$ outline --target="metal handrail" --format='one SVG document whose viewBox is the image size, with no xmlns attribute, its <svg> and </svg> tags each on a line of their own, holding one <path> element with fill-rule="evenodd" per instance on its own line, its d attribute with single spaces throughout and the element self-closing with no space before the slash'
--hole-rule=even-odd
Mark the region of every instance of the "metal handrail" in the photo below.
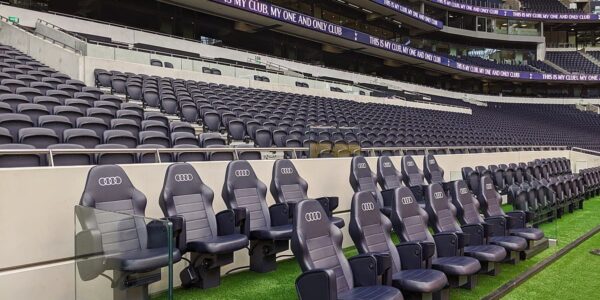
<svg viewBox="0 0 600 300">
<path fill-rule="evenodd" d="M 361 151 L 368 152 L 371 156 L 375 156 L 376 152 L 389 151 L 402 154 L 406 153 L 408 151 L 422 151 L 426 154 L 429 154 L 429 151 L 436 150 L 443 150 L 447 153 L 453 150 L 467 150 L 478 149 L 485 153 L 487 149 L 488 150 L 496 150 L 505 149 L 511 151 L 518 150 L 516 151 L 522 150 L 526 148 L 531 148 L 550 149 L 554 148 L 558 150 L 567 150 L 570 148 L 567 146 L 554 146 L 526 145 L 522 145 L 508 146 L 502 145 L 504 146 L 451 146 L 429 147 L 373 147 L 361 148 Z"/>
<path fill-rule="evenodd" d="M 74 32 L 71 32 L 59 26 L 42 19 L 37 18 L 36 23 L 41 23 L 48 26 L 53 28 L 64 33 L 72 36 L 84 42 L 88 42 L 88 39 L 85 37 L 78 34 Z"/>
<path fill-rule="evenodd" d="M 597 155 L 595 156 L 600 156 L 600 151 L 598 151 L 587 149 L 582 148 L 578 147 L 572 147 L 571 150 L 574 151 L 580 152 L 588 154 Z"/>
</svg>

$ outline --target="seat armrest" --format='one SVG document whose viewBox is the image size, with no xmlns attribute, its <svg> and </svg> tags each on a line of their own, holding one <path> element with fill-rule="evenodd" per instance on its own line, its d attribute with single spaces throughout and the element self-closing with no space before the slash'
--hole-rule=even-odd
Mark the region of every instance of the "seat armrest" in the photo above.
<svg viewBox="0 0 600 300">
<path fill-rule="evenodd" d="M 505 217 L 503 216 L 495 216 L 491 217 L 488 217 L 484 219 L 487 224 L 491 224 L 491 227 L 489 228 L 490 232 L 490 236 L 502 236 L 507 235 L 507 221 Z"/>
<path fill-rule="evenodd" d="M 337 286 L 335 273 L 330 269 L 316 269 L 304 272 L 297 278 L 295 284 L 299 300 L 310 300 L 314 299 L 333 300 L 337 300 Z"/>
<path fill-rule="evenodd" d="M 230 235 L 235 233 L 235 212 L 232 210 L 224 210 L 216 214 L 217 228 L 217 236 L 223 236 Z"/>
<path fill-rule="evenodd" d="M 512 211 L 505 214 L 507 215 L 508 227 L 511 229 L 521 228 L 525 228 L 528 221 L 527 218 L 527 214 L 523 211 Z"/>
<path fill-rule="evenodd" d="M 147 249 L 163 248 L 168 246 L 168 241 L 169 237 L 168 235 L 167 228 L 164 221 L 152 220 L 146 225 L 147 235 Z M 175 230 L 173 225 L 173 238 L 175 235 Z M 174 245 L 174 249 L 175 247 L 178 245 Z"/>
<path fill-rule="evenodd" d="M 92 280 L 104 272 L 104 253 L 102 243 L 101 232 L 97 229 L 92 229 L 90 230 L 82 230 L 75 235 L 75 248 L 76 252 L 75 255 L 78 273 L 83 281 L 87 281 Z"/>
<path fill-rule="evenodd" d="M 436 247 L 435 243 L 431 242 L 420 242 L 422 250 L 422 259 L 425 260 L 430 260 L 433 256 L 435 253 Z"/>
<path fill-rule="evenodd" d="M 438 233 L 433 235 L 436 246 L 437 253 L 439 257 L 445 257 L 461 255 L 462 247 L 458 247 L 458 236 L 454 233 L 447 232 Z"/>
<path fill-rule="evenodd" d="M 233 208 L 234 215 L 235 221 L 235 229 L 239 229 L 239 233 L 244 235 L 249 236 L 250 230 L 250 220 L 247 216 L 247 209 L 245 208 Z"/>
<path fill-rule="evenodd" d="M 420 243 L 411 242 L 407 242 L 396 245 L 396 248 L 400 256 L 401 264 L 403 270 L 414 269 L 421 269 L 423 266 L 423 259 L 424 261 L 423 253 L 423 249 Z"/>
<path fill-rule="evenodd" d="M 354 283 L 356 287 L 365 286 L 372 286 L 377 285 L 378 279 L 377 260 L 375 256 L 371 254 L 361 254 L 356 256 L 352 257 L 348 260 L 353 274 Z"/>
<path fill-rule="evenodd" d="M 271 220 L 271 226 L 278 226 L 285 225 L 289 224 L 289 208 L 287 204 L 288 203 L 277 203 L 269 207 L 269 212 Z"/>
<path fill-rule="evenodd" d="M 394 189 L 389 189 L 381 191 L 381 193 L 383 201 L 383 206 L 386 207 L 392 207 L 392 205 L 394 201 L 395 193 L 394 194 Z"/>
<path fill-rule="evenodd" d="M 186 226 L 185 217 L 180 215 L 172 216 L 164 218 L 168 220 L 173 224 L 173 237 L 175 241 L 175 247 L 179 249 L 182 254 L 186 252 L 187 244 Z"/>
<path fill-rule="evenodd" d="M 386 252 L 385 253 L 377 252 L 375 253 L 370 253 L 375 257 L 377 261 L 377 265 L 376 269 L 377 271 L 377 275 L 382 277 L 382 284 L 387 285 L 392 285 L 392 263 L 390 254 Z"/>
<path fill-rule="evenodd" d="M 291 219 L 293 219 L 296 209 L 297 202 L 286 202 L 287 206 L 288 204 L 288 209 L 289 213 L 288 214 Z"/>
</svg>

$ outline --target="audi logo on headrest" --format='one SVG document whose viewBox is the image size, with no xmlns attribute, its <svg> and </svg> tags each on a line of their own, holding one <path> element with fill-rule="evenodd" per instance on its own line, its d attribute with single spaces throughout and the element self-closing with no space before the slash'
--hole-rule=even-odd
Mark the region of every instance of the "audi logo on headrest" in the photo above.
<svg viewBox="0 0 600 300">
<path fill-rule="evenodd" d="M 281 174 L 287 175 L 292 174 L 294 173 L 292 168 L 281 168 L 281 170 L 280 168 Z"/>
<path fill-rule="evenodd" d="M 115 176 L 111 177 L 102 177 L 98 179 L 98 184 L 101 186 L 113 186 L 120 185 L 122 182 L 122 178 L 119 176 Z"/>
<path fill-rule="evenodd" d="M 384 162 L 383 167 L 385 168 L 389 168 L 393 165 L 389 162 Z"/>
<path fill-rule="evenodd" d="M 429 162 L 429 164 L 433 164 L 432 165 L 436 163 L 435 159 L 430 159 Z"/>
<path fill-rule="evenodd" d="M 402 204 L 407 205 L 413 203 L 413 198 L 411 197 L 404 197 L 402 199 L 401 198 Z"/>
<path fill-rule="evenodd" d="M 362 169 L 366 168 L 367 164 L 366 166 L 366 163 L 358 163 L 357 167 L 360 169 Z"/>
<path fill-rule="evenodd" d="M 489 189 L 493 189 L 493 188 L 492 184 L 489 183 L 485 185 L 485 188 L 489 190 Z"/>
<path fill-rule="evenodd" d="M 309 212 L 305 213 L 305 220 L 308 222 L 316 221 L 321 220 L 322 217 L 320 212 L 318 211 L 312 211 L 314 212 Z"/>
<path fill-rule="evenodd" d="M 242 169 L 244 170 L 236 170 L 235 172 L 235 176 L 238 177 L 245 177 L 250 176 L 250 170 L 246 169 Z"/>
<path fill-rule="evenodd" d="M 442 199 L 444 197 L 444 193 L 442 192 L 435 192 L 434 194 L 434 198 L 437 199 Z"/>
<path fill-rule="evenodd" d="M 366 202 L 361 204 L 363 212 L 364 211 L 370 211 L 374 210 L 374 203 L 370 202 Z"/>
<path fill-rule="evenodd" d="M 176 174 L 174 179 L 175 179 L 176 182 L 189 182 L 193 180 L 193 175 L 191 174 Z"/>
<path fill-rule="evenodd" d="M 459 194 L 467 194 L 468 192 L 468 188 L 460 188 L 459 192 L 461 193 Z"/>
<path fill-rule="evenodd" d="M 411 167 L 415 165 L 413 161 L 409 161 L 406 163 L 408 164 L 406 165 Z"/>
</svg>

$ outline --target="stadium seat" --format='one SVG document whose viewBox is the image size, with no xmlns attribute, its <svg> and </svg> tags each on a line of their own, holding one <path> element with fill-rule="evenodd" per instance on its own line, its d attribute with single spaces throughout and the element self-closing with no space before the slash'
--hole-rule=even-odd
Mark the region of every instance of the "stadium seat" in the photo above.
<svg viewBox="0 0 600 300">
<path fill-rule="evenodd" d="M 479 225 L 483 226 L 483 231 L 484 237 L 489 244 L 497 245 L 505 248 L 507 255 L 505 260 L 514 264 L 518 263 L 521 257 L 520 253 L 527 248 L 527 241 L 517 236 L 509 236 L 508 229 L 505 218 L 486 217 L 484 221 L 479 212 L 480 205 L 468 188 L 467 184 L 461 180 L 453 181 L 450 191 L 452 203 L 456 209 L 456 216 L 462 226 L 467 226 L 471 225 L 475 226 Z M 484 183 L 484 178 L 490 181 L 485 183 L 491 186 L 489 187 L 495 191 L 490 178 L 486 176 L 481 178 Z"/>
<path fill-rule="evenodd" d="M 321 203 L 328 216 L 333 224 L 340 228 L 344 227 L 345 223 L 343 219 L 338 217 L 333 217 L 333 212 L 338 206 L 339 198 L 335 196 L 312 198 L 308 198 L 308 183 L 300 175 L 291 160 L 285 159 L 279 159 L 274 162 L 272 172 L 272 178 L 270 186 L 270 192 L 277 203 L 286 203 L 289 207 L 291 221 L 293 218 L 293 213 L 298 202 L 308 199 L 314 199 Z"/>
<path fill-rule="evenodd" d="M 430 154 L 423 157 L 423 173 L 428 183 L 432 184 L 433 183 L 437 183 L 445 185 L 444 175 L 444 171 L 439 165 L 436 160 L 434 155 Z"/>
<path fill-rule="evenodd" d="M 368 191 L 372 193 L 376 196 L 382 211 L 387 216 L 389 216 L 391 212 L 391 206 L 393 195 L 393 190 L 388 189 L 381 192 L 378 189 L 376 184 L 377 176 L 373 174 L 365 158 L 361 156 L 355 156 L 351 161 L 349 182 L 355 193 L 361 191 Z"/>
<path fill-rule="evenodd" d="M 33 167 L 37 167 L 42 166 L 41 156 L 37 154 L 19 154 L 17 155 L 0 155 L 0 168 L 10 168 Z M 31 145 L 11 143 L 12 144 L 0 144 L 0 150 L 35 150 L 35 147 Z"/>
<path fill-rule="evenodd" d="M 95 155 L 95 160 L 97 165 L 104 165 L 127 164 L 132 164 L 136 163 L 136 159 L 135 154 L 123 153 L 101 153 Z M 103 149 L 118 150 L 125 150 L 129 148 L 125 145 L 119 144 L 100 144 L 93 148 L 101 150 Z"/>
<path fill-rule="evenodd" d="M 53 153 L 53 162 L 54 166 L 70 166 L 93 165 L 93 155 L 83 153 L 79 154 L 74 153 L 62 154 Z M 48 146 L 48 149 L 55 150 L 63 150 L 82 149 L 86 149 L 83 146 L 75 144 L 66 144 L 56 144 Z"/>
<path fill-rule="evenodd" d="M 40 116 L 50 115 L 48 110 L 45 106 L 38 104 L 29 103 L 25 103 L 23 104 L 19 104 L 17 108 L 17 112 L 29 116 L 32 121 L 34 123 L 34 127 L 40 125 L 38 121 Z"/>
<path fill-rule="evenodd" d="M 175 155 L 177 163 L 178 162 L 186 162 L 203 161 L 207 160 L 205 153 L 195 152 L 177 152 Z M 181 148 L 198 148 L 199 150 L 199 146 L 195 144 L 179 144 L 173 146 L 174 149 Z"/>
<path fill-rule="evenodd" d="M 151 144 L 160 145 L 166 148 L 170 147 L 171 145 L 171 141 L 164 133 L 155 131 L 142 131 L 140 132 L 139 133 L 139 139 L 138 139 L 140 144 Z"/>
<path fill-rule="evenodd" d="M 429 216 L 429 223 L 435 233 L 449 232 L 457 235 L 459 239 L 465 239 L 460 243 L 465 245 L 464 249 L 464 253 L 479 260 L 482 266 L 482 272 L 493 275 L 497 275 L 500 271 L 499 262 L 503 261 L 507 254 L 503 247 L 495 245 L 490 245 L 485 243 L 484 228 L 482 224 L 476 224 L 459 226 L 455 213 L 456 209 L 447 197 L 443 188 L 440 184 L 432 184 L 427 187 L 425 195 L 426 210 Z"/>
<path fill-rule="evenodd" d="M 5 114 L 0 114 L 0 127 L 6 128 L 12 136 L 15 143 L 19 142 L 19 130 L 25 128 L 29 128 L 34 126 L 34 124 L 29 116 L 23 114 L 13 113 L 7 113 Z"/>
<path fill-rule="evenodd" d="M 139 153 L 137 156 L 137 163 L 158 163 L 158 160 L 156 158 L 156 152 L 150 153 Z M 169 148 L 159 144 L 153 144 L 141 144 L 136 147 L 138 149 L 154 149 Z M 166 163 L 173 162 L 173 158 L 172 154 L 168 153 L 159 153 L 160 163 Z"/>
<path fill-rule="evenodd" d="M 317 201 L 300 201 L 296 207 L 295 215 L 306 216 L 294 219 L 292 239 L 292 250 L 303 272 L 296 281 L 296 289 L 299 299 L 364 299 L 399 300 L 403 299 L 401 292 L 393 287 L 378 284 L 378 277 L 388 271 L 389 275 L 389 268 L 379 267 L 376 256 L 372 254 L 364 254 L 347 259 L 342 252 L 342 240 L 343 236 L 340 230 L 328 220 L 322 206 Z M 392 264 L 388 257 L 387 264 Z M 325 248 L 327 252 L 321 250 Z"/>
<path fill-rule="evenodd" d="M 76 215 L 81 227 L 75 238 L 76 249 L 82 252 L 76 255 L 81 256 L 101 253 L 100 257 L 85 258 L 78 261 L 79 266 L 79 274 L 83 280 L 92 280 L 107 271 L 113 271 L 113 277 L 111 286 L 113 290 L 113 299 L 120 299 L 137 300 L 148 299 L 148 285 L 161 280 L 160 269 L 167 266 L 171 257 L 173 264 L 181 259 L 181 252 L 175 248 L 170 254 L 161 224 L 152 223 L 146 224 L 139 218 L 144 216 L 147 203 L 145 195 L 135 188 L 126 174 L 121 167 L 113 165 L 92 167 L 89 171 L 80 204 L 76 209 Z M 99 260 L 95 264 L 93 260 Z"/>
<path fill-rule="evenodd" d="M 428 249 L 424 249 L 420 243 L 403 242 L 395 246 L 391 239 L 392 224 L 389 219 L 380 212 L 379 204 L 370 191 L 356 192 L 352 199 L 349 232 L 360 254 L 386 254 L 391 261 L 391 277 L 382 279 L 386 284 L 390 282 L 395 287 L 401 290 L 405 298 L 414 299 L 449 299 L 449 291 L 446 287 L 448 283 L 446 275 L 442 272 L 424 267 L 422 258 L 428 254 Z"/>
<path fill-rule="evenodd" d="M 248 237 L 240 233 L 250 224 L 245 220 L 250 219 L 245 208 L 229 209 L 216 214 L 213 209 L 213 191 L 203 183 L 199 175 L 191 165 L 184 163 L 171 164 L 167 169 L 159 203 L 164 214 L 181 232 L 175 246 L 183 253 L 191 252 L 190 265 L 179 274 L 184 287 L 193 286 L 203 288 L 217 287 L 220 283 L 220 267 L 233 262 L 233 253 L 248 246 Z"/>
<path fill-rule="evenodd" d="M 33 146 L 38 149 L 45 149 L 51 145 L 60 143 L 60 140 L 56 133 L 52 130 L 47 128 L 37 128 L 34 127 L 30 128 L 21 128 L 19 131 L 19 142 L 23 144 L 28 144 Z"/>
<path fill-rule="evenodd" d="M 267 186 L 259 180 L 250 164 L 245 161 L 237 160 L 228 163 L 226 171 L 222 195 L 229 209 L 246 209 L 246 215 L 248 219 L 248 225 L 244 230 L 250 241 L 250 270 L 261 273 L 273 271 L 277 268 L 276 254 L 288 249 L 292 231 L 292 227 L 289 221 L 289 213 L 287 203 L 277 203 L 268 207 L 266 201 Z"/>
<path fill-rule="evenodd" d="M 424 251 L 421 258 L 423 266 L 432 268 L 444 272 L 447 276 L 450 286 L 455 287 L 461 287 L 469 289 L 473 289 L 477 283 L 477 274 L 480 270 L 481 266 L 478 260 L 471 257 L 463 256 L 465 244 L 463 240 L 456 233 L 448 232 L 438 233 L 432 236 L 427 226 L 428 216 L 424 209 L 420 207 L 410 189 L 406 187 L 401 187 L 394 190 L 395 194 L 391 219 L 394 230 L 402 242 L 415 243 L 419 243 Z"/>
<path fill-rule="evenodd" d="M 424 198 L 424 190 L 427 185 L 426 185 L 423 173 L 419 168 L 416 163 L 412 156 L 408 155 L 404 155 L 401 160 L 402 172 L 402 178 L 404 182 L 405 186 L 409 187 L 413 193 L 417 200 L 419 204 L 423 206 Z"/>
<path fill-rule="evenodd" d="M 113 130 L 108 130 L 104 132 L 103 137 L 103 142 L 106 144 L 119 144 L 123 145 L 128 148 L 134 148 L 138 145 L 138 140 L 136 136 L 135 136 L 130 132 L 125 130 L 121 130 L 111 129 Z"/>
</svg>

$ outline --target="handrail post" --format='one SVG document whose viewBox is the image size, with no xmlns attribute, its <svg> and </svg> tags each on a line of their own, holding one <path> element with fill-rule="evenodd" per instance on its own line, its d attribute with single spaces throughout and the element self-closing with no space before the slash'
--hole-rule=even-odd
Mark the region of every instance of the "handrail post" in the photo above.
<svg viewBox="0 0 600 300">
<path fill-rule="evenodd" d="M 49 163 L 50 167 L 54 167 L 53 153 L 52 149 L 48 149 L 49 151 L 47 155 L 48 163 Z"/>
<path fill-rule="evenodd" d="M 163 163 L 161 161 L 159 149 L 157 147 L 155 150 L 155 162 L 159 163 Z"/>
</svg>

